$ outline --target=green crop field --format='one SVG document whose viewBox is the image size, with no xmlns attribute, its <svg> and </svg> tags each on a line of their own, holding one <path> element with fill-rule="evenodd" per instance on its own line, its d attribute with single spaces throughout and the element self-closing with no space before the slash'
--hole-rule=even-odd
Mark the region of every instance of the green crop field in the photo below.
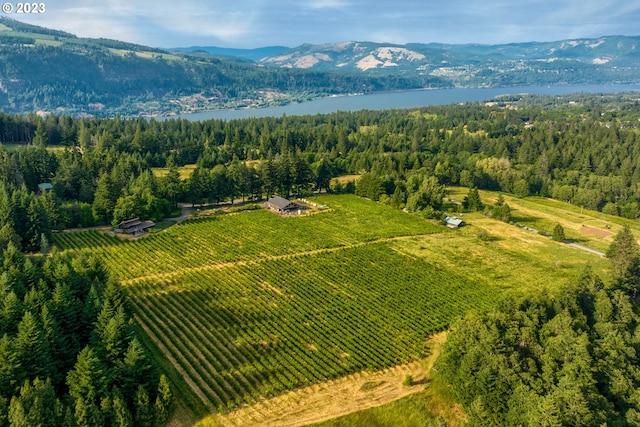
<svg viewBox="0 0 640 427">
<path fill-rule="evenodd" d="M 112 271 L 122 280 L 129 280 L 145 276 L 176 272 L 185 269 L 266 258 L 339 247 L 401 236 L 421 235 L 444 231 L 442 227 L 419 218 L 372 202 L 354 197 L 327 197 L 314 199 L 321 204 L 327 204 L 328 210 L 315 215 L 296 218 L 284 218 L 263 210 L 196 219 L 170 228 L 165 231 L 134 241 L 126 241 L 94 231 L 75 233 L 59 233 L 54 236 L 54 242 L 61 249 L 89 250 L 102 256 Z"/>
<path fill-rule="evenodd" d="M 130 286 L 133 303 L 140 319 L 172 354 L 184 374 L 188 375 L 201 399 L 210 407 L 233 407 L 241 403 L 254 401 L 260 396 L 271 396 L 285 391 L 363 370 L 377 370 L 426 357 L 425 338 L 435 332 L 445 329 L 453 317 L 461 315 L 474 306 L 486 309 L 494 298 L 487 286 L 470 284 L 463 277 L 439 269 L 423 260 L 413 259 L 394 251 L 384 242 L 340 250 L 263 261 L 259 263 L 186 272 L 165 280 L 143 279 Z"/>
<path fill-rule="evenodd" d="M 283 392 L 365 370 L 378 370 L 426 357 L 428 353 L 425 342 L 431 334 L 446 329 L 454 319 L 473 309 L 488 310 L 505 292 L 553 288 L 578 274 L 585 263 L 591 263 L 597 272 L 606 274 L 606 259 L 569 248 L 538 235 L 476 214 L 466 216 L 471 225 L 454 232 L 436 223 L 354 196 L 326 196 L 313 198 L 328 210 L 303 217 L 281 217 L 263 210 L 220 215 L 191 220 L 137 240 L 125 240 L 96 231 L 54 234 L 54 242 L 59 249 L 97 253 L 126 286 L 137 318 L 158 358 L 194 412 L 225 411 Z M 480 230 L 488 231 L 495 239 L 485 242 L 476 237 Z"/>
</svg>

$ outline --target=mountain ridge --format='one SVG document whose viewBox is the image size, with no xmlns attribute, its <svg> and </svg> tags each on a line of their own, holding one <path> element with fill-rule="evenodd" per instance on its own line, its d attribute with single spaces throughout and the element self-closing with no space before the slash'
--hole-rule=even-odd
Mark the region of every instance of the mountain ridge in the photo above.
<svg viewBox="0 0 640 427">
<path fill-rule="evenodd" d="M 254 61 L 258 61 L 263 58 L 271 56 L 275 56 L 292 48 L 283 46 L 268 46 L 250 49 L 234 48 L 229 48 L 213 46 L 192 46 L 190 47 L 185 47 L 169 48 L 166 50 L 173 52 L 193 53 L 204 52 L 213 55 L 227 57 L 235 57 Z"/>
<path fill-rule="evenodd" d="M 436 77 L 443 79 L 455 87 L 480 87 L 549 84 L 636 83 L 640 80 L 640 36 L 623 36 L 615 35 L 592 38 L 580 38 L 546 42 L 525 42 L 494 45 L 482 44 L 409 43 L 405 44 L 353 41 L 317 44 L 304 44 L 273 55 L 268 55 L 258 59 L 257 63 L 266 67 L 324 71 L 338 71 L 380 76 L 391 75 L 400 75 L 411 78 Z"/>
<path fill-rule="evenodd" d="M 403 67 L 407 62 L 414 64 L 416 69 L 423 67 L 434 67 L 444 63 L 456 65 L 475 60 L 486 62 L 502 60 L 569 60 L 596 65 L 603 65 L 614 61 L 624 66 L 628 55 L 633 54 L 638 57 L 640 49 L 640 36 L 603 36 L 596 38 L 568 39 L 550 42 L 529 42 L 494 45 L 472 44 L 412 43 L 402 44 L 352 41 L 314 45 L 304 44 L 275 56 L 269 56 L 261 59 L 260 63 L 293 68 L 323 68 L 338 67 L 366 71 L 391 67 Z"/>
<path fill-rule="evenodd" d="M 381 90 L 420 88 L 425 84 L 425 78 L 384 77 L 322 72 L 310 70 L 290 70 L 265 67 L 251 62 L 233 61 L 207 54 L 184 54 L 107 39 L 88 39 L 0 17 L 0 110 L 13 113 L 48 112 L 77 115 L 108 116 L 166 115 L 224 108 L 251 108 L 286 104 L 328 95 Z M 448 83 L 436 77 L 427 79 L 440 87 L 447 87 Z"/>
<path fill-rule="evenodd" d="M 66 32 L 39 27 L 0 17 L 0 111 L 22 113 L 35 112 L 99 116 L 166 115 L 215 109 L 264 107 L 308 100 L 320 96 L 393 90 L 432 88 L 583 84 L 640 83 L 640 37 L 616 36 L 548 42 L 535 42 L 492 45 L 471 44 L 459 45 L 410 43 L 405 45 L 351 41 L 338 43 L 306 44 L 291 49 L 280 46 L 251 49 L 194 47 L 187 51 L 147 47 L 118 40 L 81 38 Z"/>
<path fill-rule="evenodd" d="M 600 46 L 609 41 L 624 42 L 631 43 L 630 50 L 635 51 L 640 51 L 640 36 L 607 35 L 594 38 L 577 38 L 543 42 L 537 41 L 507 43 L 501 44 L 486 44 L 478 43 L 452 44 L 433 42 L 426 43 L 414 42 L 402 44 L 387 42 L 360 41 L 354 40 L 330 43 L 313 44 L 305 43 L 295 47 L 277 46 L 269 46 L 247 49 L 211 46 L 200 46 L 173 48 L 168 48 L 167 51 L 193 52 L 198 51 L 205 51 L 214 55 L 235 56 L 248 58 L 250 56 L 258 62 L 267 63 L 278 63 L 280 57 L 287 56 L 298 58 L 302 55 L 327 51 L 337 52 L 344 51 L 344 47 L 350 45 L 359 47 L 374 46 L 381 48 L 397 48 L 420 52 L 427 51 L 442 53 L 447 52 L 463 53 L 469 55 L 484 55 L 493 50 L 495 55 L 504 55 L 505 53 L 522 57 L 529 54 L 529 59 L 551 58 L 550 54 L 563 49 L 568 52 L 570 47 L 576 51 L 581 48 L 588 48 L 595 52 L 601 51 Z M 286 61 L 281 62 L 286 65 Z"/>
</svg>

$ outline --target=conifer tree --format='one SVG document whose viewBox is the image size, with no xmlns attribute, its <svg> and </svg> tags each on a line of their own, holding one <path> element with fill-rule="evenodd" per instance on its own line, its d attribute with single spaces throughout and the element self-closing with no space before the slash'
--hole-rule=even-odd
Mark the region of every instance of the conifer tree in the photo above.
<svg viewBox="0 0 640 427">
<path fill-rule="evenodd" d="M 155 425 L 160 426 L 165 425 L 175 408 L 175 400 L 169 384 L 168 380 L 164 374 L 162 374 L 159 382 L 157 395 L 155 403 L 155 413 L 156 421 Z"/>
<path fill-rule="evenodd" d="M 86 401 L 79 397 L 76 401 L 74 417 L 76 427 L 100 427 L 104 425 L 104 419 L 99 407 L 91 401 Z"/>
<path fill-rule="evenodd" d="M 116 203 L 119 196 L 119 191 L 116 184 L 109 173 L 104 173 L 99 177 L 94 196 L 94 201 L 92 207 L 95 220 L 99 222 L 108 223 L 111 221 Z"/>
<path fill-rule="evenodd" d="M 20 366 L 17 360 L 17 356 L 13 348 L 13 345 L 9 336 L 5 333 L 0 340 L 0 396 L 12 396 L 16 391 L 18 374 Z"/>
<path fill-rule="evenodd" d="M 124 312 L 124 308 L 120 307 L 114 315 L 109 320 L 104 329 L 100 332 L 98 337 L 102 346 L 106 353 L 106 358 L 109 360 L 117 360 L 121 358 L 127 347 L 130 335 L 130 333 L 126 317 Z"/>
<path fill-rule="evenodd" d="M 31 311 L 26 311 L 18 326 L 18 332 L 14 340 L 14 344 L 16 351 L 17 360 L 21 367 L 21 371 L 20 380 L 38 377 L 45 378 L 50 375 L 53 368 L 49 351 L 43 332 L 37 322 Z"/>
<path fill-rule="evenodd" d="M 391 201 L 391 206 L 397 209 L 401 208 L 402 207 L 404 203 L 403 196 L 403 192 L 400 185 L 396 185 Z"/>
<path fill-rule="evenodd" d="M 134 396 L 138 384 L 148 385 L 151 377 L 152 367 L 140 342 L 137 338 L 133 338 L 130 342 L 124 357 L 123 363 L 118 373 L 117 378 L 121 385 L 121 389 L 124 396 Z"/>
<path fill-rule="evenodd" d="M 97 404 L 106 394 L 108 383 L 105 367 L 91 348 L 87 346 L 79 353 L 75 367 L 67 374 L 67 384 L 69 388 L 69 394 L 78 401 L 83 401 L 86 403 Z"/>
<path fill-rule="evenodd" d="M 2 329 L 4 332 L 12 334 L 17 331 L 17 325 L 18 325 L 22 315 L 22 305 L 15 292 L 9 291 L 4 298 L 2 309 Z"/>
<path fill-rule="evenodd" d="M 45 148 L 48 143 L 48 136 L 42 121 L 39 121 L 36 130 L 32 143 L 34 146 Z"/>
<path fill-rule="evenodd" d="M 317 165 L 315 171 L 315 188 L 318 192 L 323 190 L 329 191 L 330 182 L 332 177 L 331 167 L 328 161 L 323 158 Z"/>
<path fill-rule="evenodd" d="M 625 276 L 626 272 L 630 267 L 635 259 L 639 257 L 640 251 L 639 246 L 628 225 L 624 225 L 622 229 L 617 233 L 607 252 L 607 256 L 612 260 L 612 271 L 615 278 L 621 278 Z"/>
<path fill-rule="evenodd" d="M 553 230 L 552 236 L 552 240 L 559 242 L 564 242 L 565 238 L 564 228 L 563 228 L 561 224 L 556 224 L 556 225 Z"/>
<path fill-rule="evenodd" d="M 179 171 L 173 160 L 173 156 L 168 158 L 172 160 L 171 162 L 167 161 L 168 170 L 167 175 L 162 178 L 160 187 L 161 195 L 171 202 L 172 207 L 176 207 L 181 193 L 181 180 Z"/>
<path fill-rule="evenodd" d="M 470 211 L 479 211 L 483 209 L 483 205 L 481 201 L 479 193 L 477 188 L 470 188 L 468 193 L 465 197 L 463 203 L 464 207 Z"/>
<path fill-rule="evenodd" d="M 143 385 L 141 383 L 137 388 L 134 405 L 135 407 L 135 415 L 134 420 L 136 426 L 145 427 L 152 427 L 154 424 L 154 406 L 150 402 L 148 393 Z"/>
<path fill-rule="evenodd" d="M 29 426 L 27 415 L 24 407 L 21 400 L 16 396 L 12 396 L 9 407 L 8 418 L 9 423 L 12 427 L 15 426 L 25 427 Z"/>
<path fill-rule="evenodd" d="M 132 417 L 127 405 L 122 396 L 119 392 L 114 392 L 113 403 L 113 416 L 114 426 L 119 427 L 133 427 L 133 422 Z M 164 424 L 156 424 L 160 426 Z"/>
</svg>

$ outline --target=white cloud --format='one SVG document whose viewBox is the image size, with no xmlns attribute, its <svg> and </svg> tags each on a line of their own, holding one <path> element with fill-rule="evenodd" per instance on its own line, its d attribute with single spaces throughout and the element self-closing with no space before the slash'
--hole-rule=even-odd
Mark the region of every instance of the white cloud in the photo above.
<svg viewBox="0 0 640 427">
<path fill-rule="evenodd" d="M 183 0 L 179 2 L 168 0 L 157 0 L 152 3 L 122 0 L 88 1 L 80 4 L 77 0 L 60 0 L 53 6 L 47 5 L 46 14 L 20 17 L 23 21 L 70 32 L 83 37 L 105 37 L 158 46 L 177 36 L 182 38 L 190 36 L 202 38 L 209 37 L 231 42 L 239 40 L 251 30 L 259 14 L 261 4 L 260 0 L 210 1 L 205 4 L 196 0 Z"/>
<path fill-rule="evenodd" d="M 312 0 L 307 2 L 300 2 L 300 6 L 308 5 L 310 7 L 314 9 L 324 9 L 328 8 L 333 9 L 340 9 L 349 6 L 349 2 L 342 0 Z"/>
<path fill-rule="evenodd" d="M 317 43 L 351 40 L 368 40 L 398 43 L 415 42 L 471 43 L 504 43 L 535 40 L 539 41 L 618 34 L 635 35 L 639 34 L 640 5 L 637 1 L 609 0 L 567 0 L 552 2 L 548 0 L 492 0 L 488 2 L 473 0 L 273 0 L 159 0 L 152 2 L 137 0 L 57 0 L 48 3 L 45 15 L 13 16 L 17 19 L 89 37 L 106 37 L 156 46 L 172 46 L 200 44 L 253 47 L 275 44 L 293 46 L 308 42 Z"/>
</svg>

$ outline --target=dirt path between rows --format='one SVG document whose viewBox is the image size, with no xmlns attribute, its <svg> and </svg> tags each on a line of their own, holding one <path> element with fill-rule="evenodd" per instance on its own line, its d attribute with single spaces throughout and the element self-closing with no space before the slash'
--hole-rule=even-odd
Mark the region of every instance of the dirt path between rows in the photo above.
<svg viewBox="0 0 640 427">
<path fill-rule="evenodd" d="M 226 415 L 213 415 L 199 422 L 197 426 L 252 427 L 297 427 L 329 419 L 381 405 L 424 390 L 433 364 L 439 355 L 442 345 L 446 339 L 446 332 L 433 335 L 429 340 L 432 353 L 428 358 L 410 364 L 398 366 L 377 372 L 363 372 L 287 393 L 238 410 Z M 407 375 L 412 375 L 414 381 L 412 385 L 406 387 L 403 383 Z"/>
<path fill-rule="evenodd" d="M 184 267 L 178 268 L 172 271 L 156 273 L 140 276 L 130 279 L 119 280 L 122 285 L 130 285 L 142 280 L 152 279 L 159 280 L 166 279 L 184 274 L 189 272 L 193 272 L 215 270 L 237 266 L 249 265 L 272 260 L 276 260 L 327 253 L 335 252 L 362 246 L 387 242 L 398 241 L 428 236 L 433 234 L 420 234 L 416 235 L 410 235 L 380 238 L 375 240 L 360 242 L 338 246 L 316 249 L 305 251 L 287 253 L 276 255 L 263 256 L 255 259 L 233 261 L 214 264 L 207 264 L 191 267 Z"/>
</svg>

